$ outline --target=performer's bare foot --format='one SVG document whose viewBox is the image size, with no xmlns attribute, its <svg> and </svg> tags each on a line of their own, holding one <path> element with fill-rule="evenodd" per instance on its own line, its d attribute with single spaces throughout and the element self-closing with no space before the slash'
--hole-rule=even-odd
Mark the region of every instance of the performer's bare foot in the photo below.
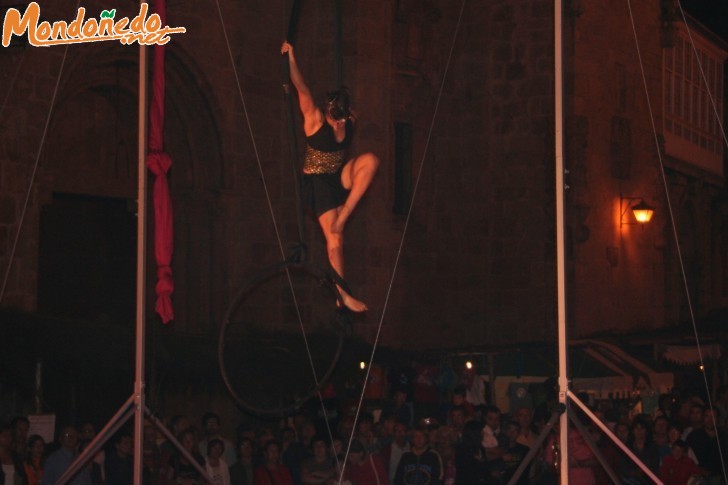
<svg viewBox="0 0 728 485">
<path fill-rule="evenodd" d="M 355 298 L 343 291 L 340 291 L 341 299 L 344 305 L 350 310 L 358 313 L 367 311 L 368 307 L 361 301 Z"/>
<path fill-rule="evenodd" d="M 331 229 L 331 233 L 342 233 L 347 220 L 351 213 L 351 210 L 344 205 L 337 209 L 336 217 L 332 224 Z"/>
</svg>

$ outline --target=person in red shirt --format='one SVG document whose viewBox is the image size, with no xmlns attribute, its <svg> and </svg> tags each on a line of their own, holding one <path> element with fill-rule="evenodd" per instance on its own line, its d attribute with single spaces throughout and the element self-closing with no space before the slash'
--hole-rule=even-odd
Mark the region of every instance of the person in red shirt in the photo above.
<svg viewBox="0 0 728 485">
<path fill-rule="evenodd" d="M 361 443 L 355 439 L 351 444 L 348 460 L 344 474 L 346 479 L 353 485 L 390 485 L 389 476 L 381 458 L 378 454 L 368 454 Z"/>
<path fill-rule="evenodd" d="M 265 463 L 256 468 L 254 476 L 254 485 L 293 485 L 293 479 L 288 469 L 280 461 L 280 446 L 277 441 L 271 440 L 266 443 L 263 450 Z"/>
<path fill-rule="evenodd" d="M 687 455 L 688 446 L 686 442 L 678 439 L 672 444 L 672 453 L 664 458 L 663 463 L 660 469 L 660 475 L 665 485 L 686 485 L 691 477 L 697 475 L 704 475 L 704 471 L 693 462 Z"/>
</svg>

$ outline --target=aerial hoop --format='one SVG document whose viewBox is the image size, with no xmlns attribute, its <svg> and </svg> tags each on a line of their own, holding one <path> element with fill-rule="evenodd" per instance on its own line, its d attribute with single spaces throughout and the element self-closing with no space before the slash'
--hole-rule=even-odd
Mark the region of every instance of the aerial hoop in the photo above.
<svg viewBox="0 0 728 485">
<path fill-rule="evenodd" d="M 300 171 L 287 59 L 283 64 L 284 70 L 283 82 L 295 183 L 299 236 L 299 243 L 289 251 L 285 251 L 273 209 L 251 125 L 241 85 L 226 30 L 223 15 L 218 3 L 218 12 L 240 98 L 250 134 L 256 159 L 283 262 L 265 268 L 242 288 L 229 306 L 219 332 L 218 345 L 218 362 L 223 380 L 234 400 L 247 411 L 262 416 L 281 416 L 296 410 L 323 387 L 336 368 L 345 337 L 350 327 L 350 312 L 345 307 L 336 285 L 350 293 L 345 281 L 332 269 L 326 269 L 307 261 L 308 254 L 304 239 L 304 214 L 300 188 Z M 301 4 L 301 0 L 293 0 L 286 39 L 294 43 Z M 261 385 L 264 375 L 274 380 L 276 371 L 280 373 L 281 381 L 290 380 L 290 384 Z M 287 340 L 292 338 L 297 324 L 300 341 L 298 345 L 287 345 Z M 310 365 L 299 365 L 305 356 Z M 297 351 L 301 353 L 301 359 L 291 356 Z M 266 394 L 275 396 L 273 400 L 265 399 Z M 329 343 L 323 346 L 318 345 L 322 340 Z"/>
<path fill-rule="evenodd" d="M 243 286 L 229 306 L 220 329 L 218 341 L 218 361 L 222 377 L 233 399 L 248 412 L 264 417 L 280 417 L 296 411 L 324 386 L 336 368 L 349 327 L 348 313 L 336 309 L 338 294 L 331 271 L 314 263 L 288 260 L 265 268 Z M 303 345 L 288 341 L 298 338 L 306 338 L 306 353 Z M 312 367 L 318 378 L 312 377 Z"/>
</svg>

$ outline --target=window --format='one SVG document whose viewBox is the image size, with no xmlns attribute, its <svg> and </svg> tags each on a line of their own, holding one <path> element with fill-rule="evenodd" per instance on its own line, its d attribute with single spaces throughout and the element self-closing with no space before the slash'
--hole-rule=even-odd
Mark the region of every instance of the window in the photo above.
<svg viewBox="0 0 728 485">
<path fill-rule="evenodd" d="M 700 34 L 693 28 L 690 32 L 696 48 L 691 43 L 686 28 L 682 23 L 676 26 L 677 33 L 674 47 L 663 49 L 663 101 L 665 145 L 666 154 L 695 165 L 714 174 L 723 175 L 723 159 L 724 142 L 720 127 L 723 119 L 724 82 L 723 77 L 723 63 L 728 55 L 726 51 Z M 716 121 L 716 109 L 721 122 Z"/>
</svg>

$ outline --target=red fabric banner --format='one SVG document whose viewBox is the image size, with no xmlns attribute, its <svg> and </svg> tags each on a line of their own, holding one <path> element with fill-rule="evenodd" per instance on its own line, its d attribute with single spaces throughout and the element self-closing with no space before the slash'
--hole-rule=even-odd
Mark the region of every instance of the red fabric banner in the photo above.
<svg viewBox="0 0 728 485">
<path fill-rule="evenodd" d="M 152 90 L 149 111 L 149 122 L 147 166 L 155 175 L 153 190 L 155 220 L 155 257 L 157 265 L 157 281 L 156 288 L 157 300 L 154 308 L 165 324 L 174 318 L 171 296 L 174 289 L 174 283 L 170 266 L 173 252 L 173 212 L 167 177 L 167 173 L 172 164 L 171 158 L 164 150 L 163 140 L 165 101 L 165 46 L 155 44 L 151 86 Z M 166 25 L 166 9 L 165 0 L 157 0 L 155 7 L 156 13 L 160 16 L 162 25 Z"/>
</svg>

